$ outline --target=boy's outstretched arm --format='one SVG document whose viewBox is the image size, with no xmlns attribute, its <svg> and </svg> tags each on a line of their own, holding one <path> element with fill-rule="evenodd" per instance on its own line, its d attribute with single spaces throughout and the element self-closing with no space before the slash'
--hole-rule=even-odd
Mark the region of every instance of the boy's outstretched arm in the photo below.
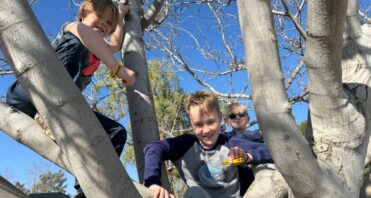
<svg viewBox="0 0 371 198">
<path fill-rule="evenodd" d="M 105 65 L 109 67 L 111 71 L 118 73 L 116 76 L 124 80 L 127 86 L 133 85 L 135 82 L 135 73 L 131 70 L 125 67 L 118 68 L 119 61 L 116 60 L 112 51 L 104 40 L 102 36 L 91 28 L 82 23 L 78 22 L 74 22 L 67 25 L 67 30 L 77 37 L 87 49 L 101 60 Z"/>
<path fill-rule="evenodd" d="M 122 44 L 124 37 L 123 30 L 125 19 L 125 17 L 129 11 L 130 6 L 129 5 L 124 3 L 120 3 L 119 8 L 119 21 L 114 32 L 112 34 L 108 42 L 108 44 L 110 47 L 110 48 L 114 53 L 120 50 L 121 50 Z"/>
<path fill-rule="evenodd" d="M 244 151 L 252 156 L 252 161 L 249 163 L 256 164 L 265 163 L 269 163 L 273 162 L 273 160 L 269 150 L 266 144 L 262 143 L 253 142 L 245 139 L 237 138 L 232 138 L 228 140 L 229 142 L 229 146 L 230 148 L 234 147 L 238 147 L 244 150 Z"/>
<path fill-rule="evenodd" d="M 177 137 L 154 142 L 147 145 L 144 150 L 145 167 L 144 168 L 144 185 L 148 187 L 154 191 L 154 195 L 166 195 L 164 191 L 165 189 L 161 187 L 161 173 L 162 163 L 166 160 L 170 160 L 174 162 L 184 155 L 188 150 L 195 143 L 196 139 L 194 136 L 188 135 L 182 135 Z M 163 197 L 159 196 L 157 197 Z"/>
</svg>

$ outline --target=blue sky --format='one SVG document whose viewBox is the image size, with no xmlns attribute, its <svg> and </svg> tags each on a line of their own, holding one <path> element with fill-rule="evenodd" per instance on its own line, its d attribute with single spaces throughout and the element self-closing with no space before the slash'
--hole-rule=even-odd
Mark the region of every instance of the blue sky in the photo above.
<svg viewBox="0 0 371 198">
<path fill-rule="evenodd" d="M 28 180 L 27 176 L 34 165 L 40 165 L 44 167 L 48 167 L 56 171 L 58 168 L 29 149 L 13 140 L 3 133 L 0 133 L 0 174 L 6 177 L 10 177 L 11 181 L 18 181 L 22 183 L 27 183 Z M 32 6 L 34 12 L 46 34 L 50 39 L 54 38 L 61 26 L 67 21 L 74 20 L 77 9 L 75 6 L 71 6 L 70 1 L 62 0 L 38 0 L 36 4 Z M 188 92 L 193 91 L 201 87 L 188 75 L 180 73 L 181 78 L 183 78 L 182 87 Z M 247 74 L 244 72 L 234 75 L 235 86 L 237 94 L 242 89 L 247 80 Z M 8 87 L 14 80 L 14 76 L 6 76 L 0 78 L 0 96 L 4 96 Z M 296 115 L 297 122 L 304 120 L 307 113 L 306 105 L 298 105 L 293 108 L 293 114 Z M 70 175 L 67 174 L 68 182 L 67 193 L 73 194 L 74 192 L 73 188 L 74 178 Z M 137 180 L 136 170 L 135 167 L 128 165 L 126 168 L 132 179 Z M 214 79 L 216 86 L 218 86 L 222 89 L 228 89 L 223 80 L 218 80 Z M 192 54 L 193 48 L 189 48 L 187 55 L 191 58 L 195 59 L 196 55 Z M 148 59 L 155 57 L 159 54 L 153 53 L 148 53 L 147 55 Z M 197 59 L 197 61 L 208 66 L 212 63 Z M 191 30 L 191 23 L 194 18 L 186 18 L 185 21 L 189 20 L 188 25 Z M 182 40 L 178 40 L 179 43 L 186 43 L 187 39 Z M 250 112 L 252 119 L 255 119 L 255 115 L 252 111 Z M 123 123 L 127 128 L 127 120 L 123 121 Z M 243 52 L 239 49 L 238 54 L 243 55 Z M 235 28 L 239 28 L 237 24 L 233 24 Z M 213 32 L 209 32 L 210 35 L 215 36 Z M 200 13 L 207 13 L 203 9 Z M 230 9 L 236 9 L 232 7 Z"/>
</svg>

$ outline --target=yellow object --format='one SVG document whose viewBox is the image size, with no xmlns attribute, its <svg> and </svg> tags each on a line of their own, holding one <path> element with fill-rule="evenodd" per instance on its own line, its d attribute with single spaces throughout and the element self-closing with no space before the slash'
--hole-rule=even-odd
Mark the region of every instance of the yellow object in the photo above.
<svg viewBox="0 0 371 198">
<path fill-rule="evenodd" d="M 113 72 L 111 69 L 110 76 L 111 78 L 112 76 L 112 78 L 117 76 L 118 73 L 120 69 L 123 65 L 124 64 L 120 61 L 119 61 L 116 66 L 116 68 Z"/>
<path fill-rule="evenodd" d="M 222 163 L 224 166 L 227 166 L 231 164 L 236 165 L 244 162 L 244 158 L 242 157 L 238 158 L 236 158 L 232 160 L 232 163 L 229 162 L 229 160 L 223 160 Z"/>
</svg>

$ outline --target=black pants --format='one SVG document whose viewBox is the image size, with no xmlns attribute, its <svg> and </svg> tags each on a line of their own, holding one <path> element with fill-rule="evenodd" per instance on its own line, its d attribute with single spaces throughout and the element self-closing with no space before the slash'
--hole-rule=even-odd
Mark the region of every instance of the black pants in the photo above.
<svg viewBox="0 0 371 198">
<path fill-rule="evenodd" d="M 119 123 L 99 113 L 94 111 L 97 118 L 103 127 L 105 131 L 109 137 L 119 157 L 121 155 L 124 145 L 127 139 L 127 133 L 124 127 Z M 35 107 L 30 100 L 28 95 L 24 89 L 18 81 L 12 84 L 7 93 L 6 100 L 7 104 L 14 107 L 28 115 L 33 118 L 37 112 Z"/>
</svg>

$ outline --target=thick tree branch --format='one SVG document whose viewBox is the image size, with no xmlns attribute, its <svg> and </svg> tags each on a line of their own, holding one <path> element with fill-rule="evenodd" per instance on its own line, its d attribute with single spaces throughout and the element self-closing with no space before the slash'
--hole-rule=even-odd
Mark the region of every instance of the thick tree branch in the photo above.
<svg viewBox="0 0 371 198">
<path fill-rule="evenodd" d="M 294 120 L 291 114 L 291 108 L 285 93 L 285 87 L 283 81 L 283 77 L 278 53 L 277 40 L 274 29 L 270 1 L 252 0 L 247 1 L 243 0 L 238 0 L 238 6 L 241 30 L 244 40 L 244 47 L 249 73 L 249 77 L 255 109 L 260 128 L 263 134 L 265 141 L 268 145 L 278 170 L 280 171 L 290 186 L 294 193 L 295 197 L 305 197 L 309 194 L 317 191 L 320 179 L 317 176 L 321 174 L 321 170 L 310 150 L 304 137 L 299 133 Z M 306 178 L 301 177 L 300 174 L 306 175 Z M 301 186 L 306 186 L 304 190 Z"/>
<path fill-rule="evenodd" d="M 33 119 L 27 115 L 15 109 L 4 103 L 0 103 L 0 130 L 4 132 L 16 141 L 24 145 L 34 151 L 40 155 L 44 158 L 48 160 L 62 168 L 66 171 L 73 175 L 73 171 L 65 155 L 60 147 L 49 137 L 45 134 L 38 123 Z M 152 197 L 152 192 L 145 187 L 135 182 L 132 183 L 135 185 L 142 197 Z"/>
</svg>

